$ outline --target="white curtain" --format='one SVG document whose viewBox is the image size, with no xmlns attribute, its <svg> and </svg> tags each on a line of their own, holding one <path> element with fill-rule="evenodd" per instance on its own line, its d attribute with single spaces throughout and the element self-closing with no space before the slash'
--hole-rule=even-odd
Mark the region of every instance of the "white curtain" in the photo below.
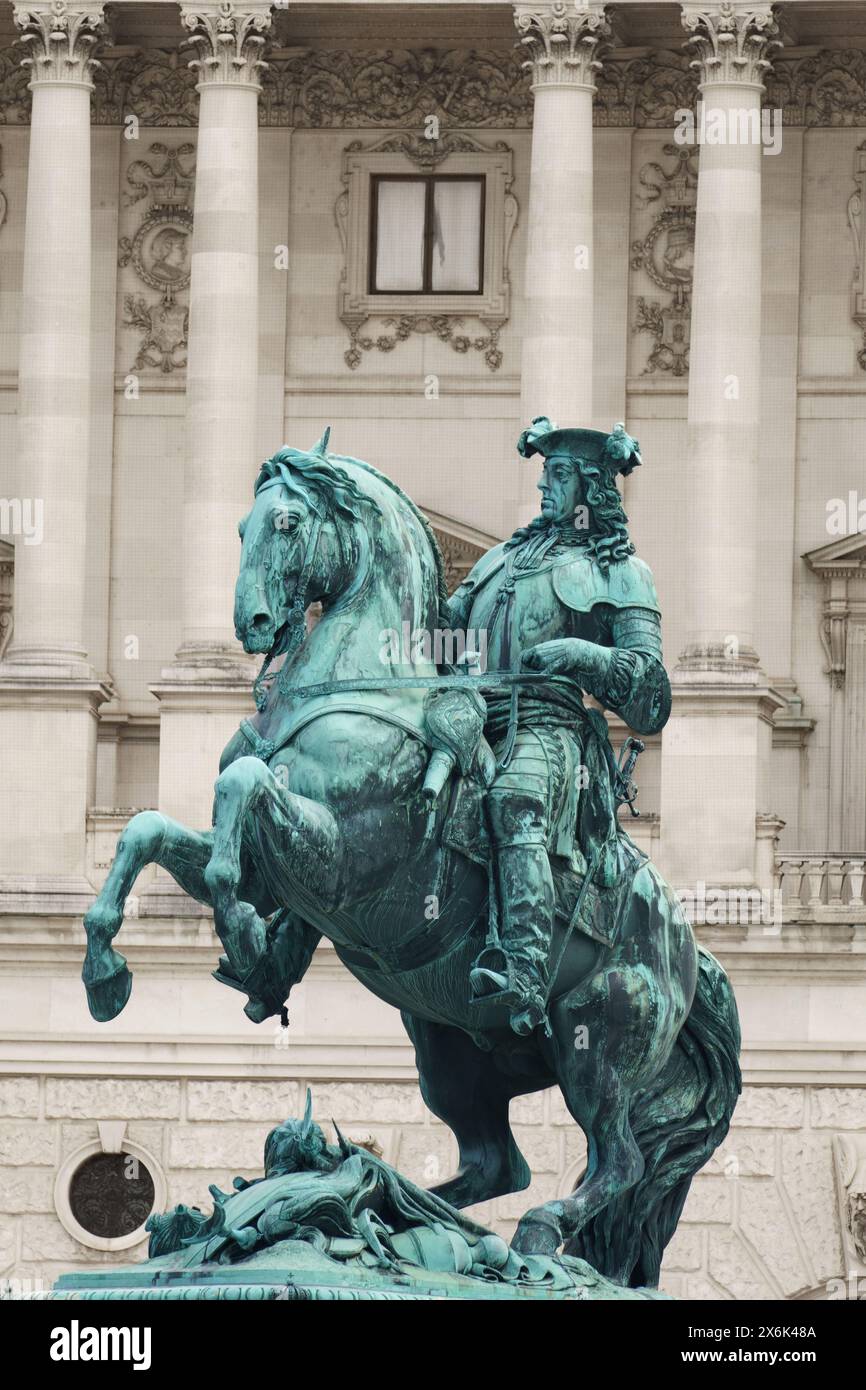
<svg viewBox="0 0 866 1390">
<path fill-rule="evenodd" d="M 426 188 L 422 180 L 379 180 L 377 187 L 377 210 L 375 288 L 379 291 L 420 291 L 423 287 L 424 228 Z"/>
<path fill-rule="evenodd" d="M 480 291 L 480 244 L 482 184 L 480 180 L 442 181 L 434 184 L 434 220 L 431 277 L 433 292 L 466 291 Z"/>
</svg>

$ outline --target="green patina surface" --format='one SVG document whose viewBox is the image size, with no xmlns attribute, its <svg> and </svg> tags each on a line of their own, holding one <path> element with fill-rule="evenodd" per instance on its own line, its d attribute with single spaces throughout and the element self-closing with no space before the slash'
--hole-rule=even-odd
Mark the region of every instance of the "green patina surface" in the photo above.
<svg viewBox="0 0 866 1390">
<path fill-rule="evenodd" d="M 740 1086 L 738 1018 L 730 983 L 718 963 L 699 947 L 670 885 L 629 839 L 616 812 L 634 800 L 635 739 L 615 758 L 603 709 L 639 735 L 658 735 L 670 713 L 670 688 L 662 660 L 660 609 L 651 572 L 635 555 L 615 479 L 642 463 L 638 445 L 624 430 L 559 429 L 540 416 L 517 442 L 522 466 L 540 469 L 541 515 L 487 555 L 449 599 L 441 556 L 428 523 L 400 488 L 363 461 L 329 452 L 327 434 L 310 450 L 283 447 L 262 466 L 244 522 L 234 624 L 244 648 L 265 658 L 255 689 L 257 713 L 243 722 L 220 759 L 211 828 L 191 829 L 151 811 L 130 820 L 104 888 L 86 919 L 88 946 L 83 973 L 91 1014 L 104 1022 L 122 1011 L 133 985 L 128 965 L 113 945 L 134 880 L 147 863 L 159 863 L 190 895 L 211 907 L 224 951 L 215 978 L 246 996 L 246 1015 L 258 1023 L 281 1012 L 323 935 L 358 981 L 399 1010 L 415 1050 L 422 1096 L 459 1140 L 459 1170 L 428 1194 L 454 1211 L 526 1188 L 532 1176 L 510 1129 L 511 1100 L 556 1085 L 588 1141 L 589 1166 L 575 1190 L 526 1211 L 498 1274 L 433 1268 L 427 1274 L 488 1284 L 503 1296 L 548 1296 L 585 1261 L 601 1278 L 629 1287 L 653 1286 L 692 1179 L 725 1136 Z M 386 1278 L 381 1267 L 315 1245 L 318 1255 L 349 1280 Z M 434 639 L 445 630 L 486 648 L 448 665 Z M 511 1261 L 558 1260 L 543 1281 L 509 1273 Z M 312 602 L 322 603 L 322 620 L 307 634 L 303 613 Z M 423 636 L 406 651 L 397 637 L 406 628 Z"/>
<path fill-rule="evenodd" d="M 196 1208 L 182 1207 L 149 1219 L 151 1257 L 139 1264 L 65 1275 L 55 1285 L 55 1298 L 272 1299 L 602 1299 L 659 1297 L 646 1290 L 628 1290 L 610 1282 L 578 1258 L 517 1254 L 505 1241 L 402 1176 L 375 1155 L 340 1138 L 339 1146 L 330 1146 L 312 1118 L 309 1092 L 304 1120 L 289 1120 L 270 1133 L 265 1148 L 265 1178 L 250 1183 L 238 1178 L 230 1195 L 211 1187 L 215 1207 L 209 1217 Z"/>
</svg>

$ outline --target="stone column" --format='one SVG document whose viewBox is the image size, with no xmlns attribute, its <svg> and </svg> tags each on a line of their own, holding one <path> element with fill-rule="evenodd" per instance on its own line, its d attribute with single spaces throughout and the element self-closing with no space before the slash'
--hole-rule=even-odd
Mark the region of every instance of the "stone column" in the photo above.
<svg viewBox="0 0 866 1390">
<path fill-rule="evenodd" d="M 95 47 L 105 32 L 102 3 L 56 1 L 15 6 L 32 94 L 18 384 L 18 476 L 23 516 L 30 507 L 30 532 L 16 543 L 14 636 L 0 668 L 0 718 L 4 756 L 4 792 L 0 802 L 0 897 L 14 878 L 65 880 L 70 893 L 84 891 L 86 814 L 95 772 L 96 710 L 111 692 L 90 666 L 85 640 L 85 606 L 88 468 L 90 445 L 91 274 L 91 215 L 90 98 Z"/>
<path fill-rule="evenodd" d="M 683 21 L 701 88 L 696 131 L 701 136 L 692 307 L 687 453 L 684 469 L 687 503 L 682 562 L 687 608 L 687 643 L 673 674 L 675 709 L 663 739 L 661 842 L 663 864 L 677 883 L 686 886 L 699 877 L 715 884 L 753 883 L 755 873 L 756 816 L 772 809 L 767 803 L 772 714 L 785 702 L 768 688 L 754 644 L 757 548 L 769 529 L 758 515 L 761 342 L 761 97 L 768 56 L 777 42 L 772 4 L 683 4 Z"/>
<path fill-rule="evenodd" d="M 160 807 L 188 824 L 208 825 L 219 754 L 241 718 L 252 709 L 250 686 L 258 664 L 243 653 L 233 634 L 233 595 L 240 558 L 237 524 L 250 505 L 257 468 L 258 306 L 258 101 L 262 51 L 271 21 L 271 3 L 209 3 L 181 4 L 183 23 L 190 32 L 200 97 L 191 271 L 187 381 L 187 444 L 184 487 L 183 638 L 174 665 L 165 670 L 154 692 L 161 701 Z"/>
<path fill-rule="evenodd" d="M 547 414 L 560 425 L 587 426 L 592 423 L 593 315 L 593 98 L 600 55 L 610 31 L 602 2 L 576 6 L 563 0 L 532 0 L 514 5 L 515 21 L 532 81 L 534 105 L 529 197 L 527 201 L 527 234 L 521 376 L 521 420 L 524 424 L 535 415 Z M 509 511 L 516 527 L 539 513 L 533 470 L 515 465 Z"/>
</svg>

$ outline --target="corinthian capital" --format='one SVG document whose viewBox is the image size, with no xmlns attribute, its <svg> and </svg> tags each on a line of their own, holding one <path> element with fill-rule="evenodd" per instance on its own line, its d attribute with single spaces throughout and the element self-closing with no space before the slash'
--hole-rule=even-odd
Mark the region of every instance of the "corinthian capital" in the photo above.
<svg viewBox="0 0 866 1390">
<path fill-rule="evenodd" d="M 592 3 L 580 6 L 561 0 L 531 0 L 514 6 L 514 20 L 527 55 L 523 66 L 531 71 L 534 87 L 550 85 L 568 85 L 594 88 L 594 75 L 601 67 L 600 56 L 611 33 L 604 3 Z"/>
<path fill-rule="evenodd" d="M 199 0 L 199 3 L 181 4 L 182 22 L 192 36 L 184 42 L 197 47 L 198 55 L 189 65 L 197 69 L 200 84 L 258 85 L 260 73 L 266 66 L 261 57 L 272 18 L 272 0 L 248 0 L 244 3 L 233 3 L 229 0 Z"/>
<path fill-rule="evenodd" d="M 767 53 L 780 45 L 774 4 L 744 3 L 740 0 L 720 0 L 720 3 L 686 3 L 682 5 L 682 22 L 689 35 L 686 44 L 695 54 L 690 66 L 697 68 L 702 84 L 742 83 L 762 85 L 765 71 L 771 66 Z"/>
<path fill-rule="evenodd" d="M 91 85 L 92 72 L 99 65 L 92 53 L 97 44 L 108 35 L 103 3 L 90 3 L 86 0 L 51 0 L 47 3 L 16 4 L 14 11 L 14 23 L 22 31 L 19 41 L 28 51 L 21 64 L 31 69 L 31 82 L 64 81 Z"/>
</svg>

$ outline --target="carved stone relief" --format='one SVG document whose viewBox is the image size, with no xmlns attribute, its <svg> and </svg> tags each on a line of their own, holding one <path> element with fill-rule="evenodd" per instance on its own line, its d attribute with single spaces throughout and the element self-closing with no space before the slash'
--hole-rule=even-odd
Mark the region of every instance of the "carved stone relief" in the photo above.
<svg viewBox="0 0 866 1390">
<path fill-rule="evenodd" d="M 643 271 L 664 294 L 663 300 L 638 296 L 633 333 L 649 333 L 654 341 L 642 373 L 664 372 L 679 378 L 687 373 L 688 365 L 697 186 L 697 151 L 691 147 L 667 144 L 662 148 L 668 168 L 655 161 L 649 161 L 640 169 L 639 186 L 644 192 L 638 196 L 639 207 L 652 209 L 655 215 L 646 235 L 632 242 L 631 265 L 633 271 Z"/>
<path fill-rule="evenodd" d="M 846 1274 L 866 1275 L 866 1134 L 836 1134 L 833 1146 Z"/>
<path fill-rule="evenodd" d="M 0 189 L 0 229 L 1 231 L 6 219 L 8 208 L 8 202 L 1 186 Z M 2 147 L 0 147 L 0 182 L 2 182 L 3 174 L 3 156 Z"/>
<path fill-rule="evenodd" d="M 194 146 L 188 143 L 172 148 L 158 141 L 149 147 L 149 159 L 134 160 L 127 172 L 126 207 L 148 200 L 147 211 L 132 236 L 122 236 L 119 245 L 119 266 L 131 266 L 140 282 L 158 293 L 159 298 L 140 293 L 123 294 L 123 325 L 141 334 L 133 372 L 156 368 L 165 375 L 185 366 L 188 329 L 188 305 L 184 296 L 189 286 L 193 214 L 190 205 L 194 183 Z"/>
<path fill-rule="evenodd" d="M 529 127 L 533 115 L 530 83 L 519 52 L 506 50 L 392 50 L 381 52 L 298 50 L 269 52 L 258 112 L 261 125 L 304 128 L 421 126 L 426 116 L 437 113 L 453 127 Z M 115 53 L 103 50 L 94 80 L 93 117 L 95 124 L 118 125 L 131 113 L 145 126 L 195 126 L 197 119 L 196 77 L 184 52 L 154 49 Z M 855 49 L 775 56 L 766 80 L 765 106 L 782 109 L 785 126 L 866 126 L 866 52 Z M 596 80 L 595 123 L 600 126 L 671 129 L 677 109 L 694 106 L 697 94 L 696 77 L 685 53 L 655 50 L 627 58 L 608 55 Z M 0 123 L 19 124 L 29 122 L 30 97 L 20 52 L 12 45 L 0 52 Z"/>
<path fill-rule="evenodd" d="M 866 155 L 866 140 L 858 145 L 855 154 L 854 178 L 856 186 L 848 201 L 847 210 L 848 220 L 854 245 L 854 267 L 851 292 L 851 315 L 861 335 L 861 345 L 857 353 L 857 361 L 862 370 L 866 370 L 866 234 Z"/>
<path fill-rule="evenodd" d="M 0 540 L 0 661 L 11 641 L 13 627 L 14 546 Z"/>
</svg>

